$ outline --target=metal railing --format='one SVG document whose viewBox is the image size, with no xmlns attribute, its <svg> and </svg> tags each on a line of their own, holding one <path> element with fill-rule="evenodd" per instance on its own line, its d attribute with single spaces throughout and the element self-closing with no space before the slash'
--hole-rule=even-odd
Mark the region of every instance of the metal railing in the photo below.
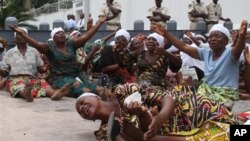
<svg viewBox="0 0 250 141">
<path fill-rule="evenodd" d="M 47 14 L 57 12 L 60 10 L 73 8 L 73 0 L 59 0 L 61 1 L 50 4 L 48 3 L 39 8 L 35 9 L 31 9 L 30 12 L 33 16 L 40 16 L 42 14 Z"/>
</svg>

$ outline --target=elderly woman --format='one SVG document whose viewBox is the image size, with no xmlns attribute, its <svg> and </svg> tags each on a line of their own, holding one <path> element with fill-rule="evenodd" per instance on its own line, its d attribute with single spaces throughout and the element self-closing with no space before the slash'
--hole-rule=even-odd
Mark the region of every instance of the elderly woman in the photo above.
<svg viewBox="0 0 250 141">
<path fill-rule="evenodd" d="M 182 62 L 181 64 L 181 59 L 174 55 L 164 50 L 165 41 L 164 43 L 164 37 L 156 33 L 152 33 L 147 37 L 146 44 L 146 50 L 143 50 L 134 54 L 136 57 L 136 62 L 135 66 L 137 67 L 137 78 L 139 81 L 144 80 L 148 81 L 154 85 L 160 86 L 164 88 L 168 87 L 167 86 L 166 79 L 166 73 L 169 67 L 171 71 L 176 72 L 180 69 Z"/>
<path fill-rule="evenodd" d="M 247 26 L 247 21 L 243 21 L 240 28 L 239 37 L 238 41 L 234 47 L 226 47 L 230 39 L 230 34 L 228 30 L 224 26 L 219 24 L 215 25 L 209 32 L 208 41 L 210 48 L 193 48 L 186 44 L 181 41 L 170 34 L 164 28 L 159 25 L 155 24 L 152 27 L 155 31 L 162 35 L 171 42 L 180 50 L 186 53 L 192 57 L 204 61 L 205 71 L 204 69 L 205 76 L 205 80 L 203 84 L 199 88 L 198 93 L 201 94 L 206 95 L 211 98 L 221 103 L 237 100 L 238 99 L 237 88 L 238 90 L 239 70 L 239 58 L 245 45 L 245 38 Z"/>
<path fill-rule="evenodd" d="M 25 40 L 31 45 L 33 46 L 48 57 L 50 66 L 50 73 L 49 80 L 52 85 L 56 88 L 61 88 L 66 84 L 70 84 L 70 91 L 68 96 L 73 97 L 77 97 L 85 91 L 95 91 L 101 87 L 99 87 L 92 83 L 88 82 L 86 78 L 80 76 L 80 68 L 79 70 L 80 64 L 76 60 L 76 50 L 89 39 L 91 38 L 101 25 L 105 22 L 106 18 L 105 17 L 100 19 L 100 21 L 92 28 L 80 37 L 73 40 L 67 39 L 65 33 L 62 28 L 55 28 L 51 33 L 52 41 L 45 43 L 38 42 L 22 32 L 21 32 L 20 28 L 10 26 L 10 28 L 16 32 Z M 81 79 L 76 80 L 77 76 Z"/>
<path fill-rule="evenodd" d="M 95 134 L 98 140 L 107 140 L 107 127 L 112 130 L 112 124 L 107 124 L 112 122 L 112 116 L 109 115 L 114 111 L 114 115 L 118 121 L 121 117 L 126 119 L 130 123 L 122 125 L 122 137 L 126 136 L 135 140 L 142 140 L 143 135 L 148 140 L 155 135 L 159 128 L 162 130 L 156 135 L 160 135 L 169 140 L 179 139 L 183 140 L 195 140 L 213 138 L 217 139 L 220 138 L 228 138 L 229 125 L 239 123 L 234 120 L 234 116 L 227 109 L 224 105 L 221 105 L 203 96 L 195 96 L 190 87 L 183 87 L 179 90 L 175 89 L 170 89 L 165 91 L 153 86 L 142 84 L 131 83 L 129 84 L 120 85 L 114 89 L 114 92 L 110 94 L 108 100 L 106 101 L 94 94 L 84 94 L 79 97 L 76 102 L 76 108 L 81 117 L 90 120 L 101 120 L 102 122 L 101 128 L 95 132 Z M 140 100 L 129 103 L 127 100 L 129 95 L 133 95 L 138 92 L 141 94 L 142 100 L 141 98 L 142 103 L 145 107 L 141 107 Z M 127 126 L 133 121 L 133 126 L 140 127 L 141 132 L 139 134 Z M 154 107 L 154 117 L 151 117 L 146 111 L 146 107 Z M 115 134 L 108 132 L 108 136 L 115 138 Z M 161 109 L 157 115 L 155 111 L 157 107 Z M 207 132 L 209 136 L 203 137 Z M 127 107 L 124 109 L 119 107 Z M 213 132 L 215 128 L 216 132 Z"/>
<path fill-rule="evenodd" d="M 36 76 L 38 72 L 42 73 L 46 70 L 45 69 L 43 65 L 44 63 L 40 57 L 40 55 L 38 51 L 34 48 L 27 45 L 26 41 L 24 40 L 20 34 L 15 34 L 15 38 L 16 46 L 13 48 L 7 51 L 4 57 L 2 69 L 1 67 L 0 71 L 0 75 L 6 77 L 7 75 L 10 82 L 8 91 L 9 90 L 12 97 L 20 97 L 25 98 L 28 102 L 32 102 L 33 101 L 33 97 L 38 97 L 47 96 L 51 97 L 52 100 L 56 100 L 60 98 L 65 95 L 68 91 L 68 86 L 66 85 L 63 87 L 57 90 L 53 89 L 45 80 L 37 78 Z M 21 28 L 23 29 L 19 29 L 22 34 L 26 35 L 27 33 L 27 29 Z"/>
</svg>

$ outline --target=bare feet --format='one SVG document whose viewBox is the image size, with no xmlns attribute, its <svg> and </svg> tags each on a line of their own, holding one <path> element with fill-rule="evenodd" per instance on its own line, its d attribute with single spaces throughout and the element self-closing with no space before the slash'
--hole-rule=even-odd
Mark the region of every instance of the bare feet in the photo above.
<svg viewBox="0 0 250 141">
<path fill-rule="evenodd" d="M 239 93 L 239 99 L 242 100 L 250 100 L 250 94 L 246 93 Z"/>
<path fill-rule="evenodd" d="M 143 141 L 143 135 L 144 133 L 138 128 L 133 125 L 133 123 L 129 122 L 127 119 L 123 118 L 122 119 L 120 125 L 121 123 L 121 134 L 126 140 L 137 141 Z"/>
<path fill-rule="evenodd" d="M 33 86 L 27 86 L 24 91 L 25 99 L 26 97 L 27 102 L 33 102 L 33 97 L 31 93 L 32 87 Z"/>
<path fill-rule="evenodd" d="M 67 96 L 65 95 L 69 94 L 70 89 L 70 85 L 69 84 L 65 84 L 63 87 L 55 91 L 55 93 L 51 96 L 51 100 L 58 100 L 64 96 Z"/>
</svg>

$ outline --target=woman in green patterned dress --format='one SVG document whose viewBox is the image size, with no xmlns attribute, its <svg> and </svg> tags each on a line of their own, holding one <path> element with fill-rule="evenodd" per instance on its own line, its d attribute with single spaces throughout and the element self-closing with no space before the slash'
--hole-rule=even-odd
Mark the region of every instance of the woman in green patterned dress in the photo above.
<svg viewBox="0 0 250 141">
<path fill-rule="evenodd" d="M 90 39 L 102 24 L 106 21 L 106 17 L 102 17 L 104 18 L 100 18 L 99 22 L 93 27 L 83 35 L 76 39 L 70 40 L 72 39 L 67 39 L 64 30 L 61 28 L 56 28 L 52 30 L 51 35 L 52 39 L 46 43 L 39 42 L 25 34 L 22 34 L 20 28 L 15 27 L 11 26 L 9 27 L 13 30 L 18 34 L 19 34 L 31 45 L 47 56 L 49 60 L 50 68 L 49 82 L 56 88 L 60 88 L 67 84 L 71 85 L 70 92 L 67 96 L 73 97 L 77 97 L 84 92 L 89 91 L 95 92 L 102 88 L 91 82 L 87 79 L 81 75 L 80 68 L 80 64 L 76 60 L 76 50 L 82 46 L 86 41 Z M 93 50 L 93 54 L 94 52 L 96 50 Z"/>
</svg>

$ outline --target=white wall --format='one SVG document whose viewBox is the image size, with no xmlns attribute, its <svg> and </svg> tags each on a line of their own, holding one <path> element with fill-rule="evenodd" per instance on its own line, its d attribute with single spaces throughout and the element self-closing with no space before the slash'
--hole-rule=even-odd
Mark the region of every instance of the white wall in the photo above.
<svg viewBox="0 0 250 141">
<path fill-rule="evenodd" d="M 148 14 L 147 10 L 151 7 L 155 5 L 154 0 L 116 0 L 121 3 L 122 7 L 122 14 L 121 19 L 122 27 L 129 30 L 133 30 L 133 22 L 136 20 L 143 20 L 145 24 L 145 29 L 148 30 L 149 28 L 149 22 L 146 17 Z M 250 21 L 250 0 L 219 0 L 219 2 L 222 6 L 223 12 L 223 17 L 231 19 L 234 24 L 234 29 L 238 29 L 242 20 L 246 19 Z M 193 0 L 164 0 L 162 5 L 167 7 L 172 20 L 177 21 L 177 29 L 189 29 L 189 22 L 187 14 L 188 4 Z M 79 17 L 76 11 L 83 8 L 85 6 L 72 9 L 67 11 L 62 11 L 56 14 L 44 15 L 36 18 L 39 20 L 36 22 L 29 22 L 37 25 L 41 22 L 46 22 L 50 24 L 52 29 L 52 23 L 55 19 L 59 19 L 66 20 L 68 13 L 75 14 L 78 21 Z M 100 7 L 103 2 L 106 2 L 106 0 L 90 0 L 90 12 L 94 21 L 94 22 L 98 20 L 98 16 Z M 207 4 L 213 1 L 211 0 L 200 0 Z"/>
</svg>

